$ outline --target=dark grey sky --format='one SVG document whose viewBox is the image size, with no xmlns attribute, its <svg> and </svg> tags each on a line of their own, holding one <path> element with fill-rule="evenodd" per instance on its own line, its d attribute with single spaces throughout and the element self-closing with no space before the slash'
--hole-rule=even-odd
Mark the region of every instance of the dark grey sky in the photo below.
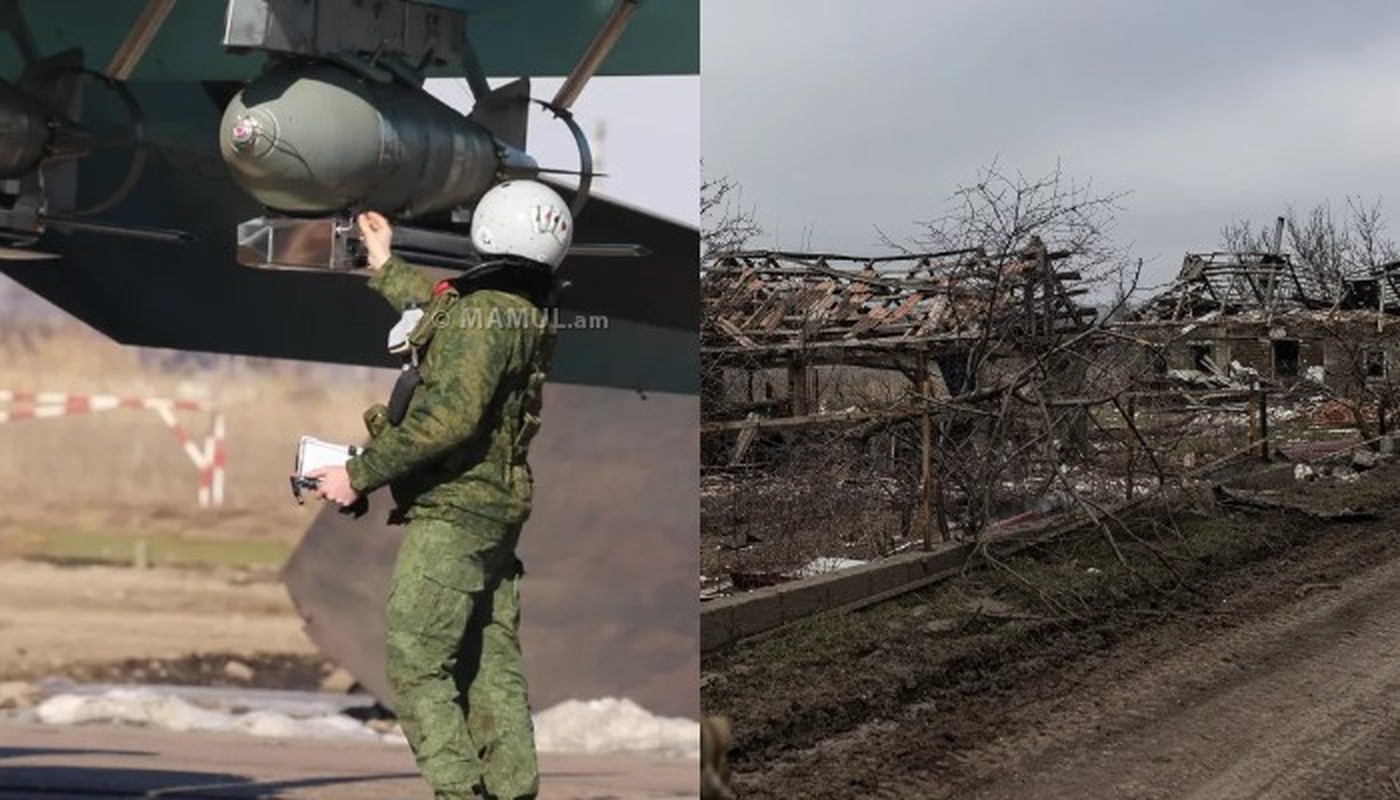
<svg viewBox="0 0 1400 800">
<path fill-rule="evenodd" d="M 1238 216 L 1266 222 L 1291 203 L 1303 209 L 1328 198 L 1339 208 L 1348 194 L 1384 198 L 1393 238 L 1400 238 L 1400 197 L 1389 196 L 1400 177 L 1400 3 L 1384 0 L 1174 0 L 868 0 L 706 0 L 702 7 L 701 149 L 707 176 L 727 175 L 740 183 L 767 233 L 758 244 L 870 253 L 881 249 L 873 226 L 904 238 L 918 232 L 916 221 L 939 215 L 951 191 L 996 157 L 1003 167 L 1038 176 L 1060 162 L 1068 175 L 1106 191 L 1128 191 L 1115 236 L 1147 262 L 1146 277 L 1155 282 L 1173 277 L 1184 252 L 1217 247 L 1221 225 Z"/>
</svg>

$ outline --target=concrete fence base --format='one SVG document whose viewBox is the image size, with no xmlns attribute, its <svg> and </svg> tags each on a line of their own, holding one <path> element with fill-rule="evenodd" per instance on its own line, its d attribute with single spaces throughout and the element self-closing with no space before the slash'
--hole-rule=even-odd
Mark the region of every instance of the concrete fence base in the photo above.
<svg viewBox="0 0 1400 800">
<path fill-rule="evenodd" d="M 701 607 L 701 652 L 709 652 L 735 642 L 775 630 L 801 619 L 829 612 L 851 610 L 876 603 L 936 581 L 961 567 L 973 550 L 972 544 L 948 544 L 931 551 L 902 554 L 864 565 L 705 602 Z"/>
</svg>

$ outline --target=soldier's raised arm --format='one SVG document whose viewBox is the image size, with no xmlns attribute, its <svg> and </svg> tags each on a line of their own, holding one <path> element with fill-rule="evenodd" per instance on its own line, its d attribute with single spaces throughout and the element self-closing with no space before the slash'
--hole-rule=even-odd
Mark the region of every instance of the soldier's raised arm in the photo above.
<svg viewBox="0 0 1400 800">
<path fill-rule="evenodd" d="M 434 282 L 428 275 L 408 264 L 392 253 L 392 226 L 385 217 L 377 212 L 370 211 L 360 214 L 356 220 L 368 259 L 368 265 L 373 273 L 368 283 L 369 287 L 382 295 L 398 311 L 402 311 L 412 305 L 426 304 L 430 299 Z"/>
</svg>

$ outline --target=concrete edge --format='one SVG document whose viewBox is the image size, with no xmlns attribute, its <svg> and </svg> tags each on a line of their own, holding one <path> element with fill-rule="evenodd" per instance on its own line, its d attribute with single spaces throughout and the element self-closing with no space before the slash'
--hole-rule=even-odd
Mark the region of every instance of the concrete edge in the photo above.
<svg viewBox="0 0 1400 800">
<path fill-rule="evenodd" d="M 864 565 L 705 602 L 701 607 L 701 652 L 707 653 L 740 641 L 752 639 L 778 630 L 798 621 L 829 613 L 855 610 L 899 595 L 944 578 L 962 566 L 975 549 L 972 543 L 941 545 L 932 551 L 903 554 Z"/>
<path fill-rule="evenodd" d="M 1007 530 L 979 542 L 941 544 L 931 551 L 903 554 L 852 568 L 701 603 L 701 654 L 707 654 L 734 644 L 767 637 L 799 621 L 828 614 L 848 612 L 874 605 L 947 579 L 959 573 L 981 544 L 998 544 L 1007 554 L 1052 540 L 1091 521 L 1071 515 L 1069 519 L 1040 517 L 1036 523 Z M 1142 503 L 1142 499 L 1121 505 L 1119 510 Z"/>
</svg>

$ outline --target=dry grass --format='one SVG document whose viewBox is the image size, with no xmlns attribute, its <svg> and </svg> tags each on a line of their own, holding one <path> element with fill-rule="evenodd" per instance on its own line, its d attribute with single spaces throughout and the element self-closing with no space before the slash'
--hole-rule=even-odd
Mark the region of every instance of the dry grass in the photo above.
<svg viewBox="0 0 1400 800">
<path fill-rule="evenodd" d="M 237 357 L 200 355 L 122 346 L 77 322 L 49 314 L 0 324 L 0 389 L 171 397 L 209 401 L 226 413 L 227 470 L 224 508 L 201 511 L 196 504 L 197 470 L 157 415 L 149 411 L 125 410 L 0 425 L 0 531 L 12 542 L 26 531 L 64 529 L 121 533 L 222 535 L 297 538 L 312 518 L 314 507 L 298 508 L 290 497 L 286 480 L 298 436 L 306 433 L 337 441 L 362 441 L 361 410 L 385 396 L 394 376 L 389 371 Z M 178 411 L 183 426 L 199 441 L 209 432 L 210 415 Z"/>
</svg>

